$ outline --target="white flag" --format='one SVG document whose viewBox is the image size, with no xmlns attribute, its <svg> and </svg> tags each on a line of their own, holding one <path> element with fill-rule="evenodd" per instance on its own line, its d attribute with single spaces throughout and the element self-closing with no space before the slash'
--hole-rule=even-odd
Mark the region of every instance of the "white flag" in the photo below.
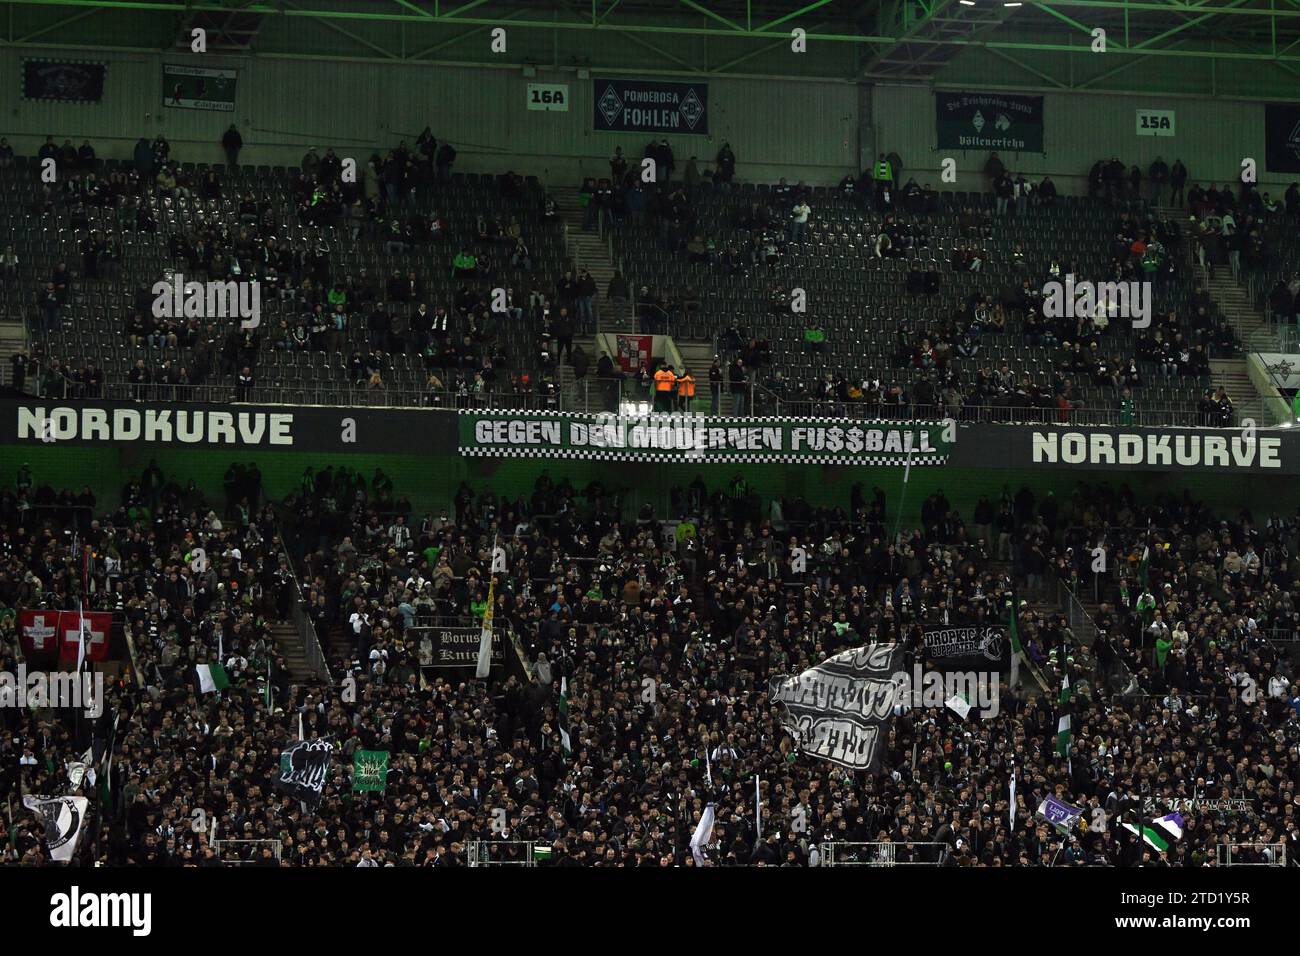
<svg viewBox="0 0 1300 956">
<path fill-rule="evenodd" d="M 1016 774 L 1015 769 L 1013 766 L 1010 782 L 1009 830 L 1014 831 L 1016 815 Z"/>
<path fill-rule="evenodd" d="M 505 573 L 507 569 L 506 551 L 503 547 L 497 546 L 493 548 L 491 570 L 491 574 Z"/>
<path fill-rule="evenodd" d="M 73 858 L 85 818 L 89 800 L 84 797 L 47 797 L 28 795 L 23 797 L 23 804 L 27 809 L 35 811 L 40 815 L 44 828 L 44 836 L 51 858 L 56 862 L 68 862 Z"/>
<path fill-rule="evenodd" d="M 945 701 L 945 705 L 955 712 L 964 720 L 971 709 L 971 704 L 958 695 L 954 695 Z"/>
<path fill-rule="evenodd" d="M 695 831 L 690 844 L 693 857 L 697 866 L 702 866 L 705 861 L 701 849 L 711 841 L 715 815 L 714 804 L 710 803 L 706 806 Z"/>
</svg>

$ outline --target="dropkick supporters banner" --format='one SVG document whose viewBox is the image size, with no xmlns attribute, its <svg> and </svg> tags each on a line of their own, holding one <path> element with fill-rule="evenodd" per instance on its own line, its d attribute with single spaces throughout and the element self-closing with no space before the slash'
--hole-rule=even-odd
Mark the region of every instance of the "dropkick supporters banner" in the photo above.
<svg viewBox="0 0 1300 956">
<path fill-rule="evenodd" d="M 600 78 L 593 80 L 594 131 L 638 132 L 674 134 L 708 134 L 708 84 Z"/>
<path fill-rule="evenodd" d="M 937 148 L 964 150 L 1002 150 L 1020 152 L 1043 152 L 1043 97 L 992 93 L 936 92 Z"/>
<path fill-rule="evenodd" d="M 500 411 L 462 413 L 459 418 L 460 453 L 467 456 L 548 457 L 690 463 L 778 462 L 783 463 L 833 463 L 867 465 L 944 465 L 956 438 L 956 425 L 933 422 L 854 422 L 800 418 L 731 418 L 682 414 L 651 414 L 632 416 L 555 413 L 534 414 Z"/>
<path fill-rule="evenodd" d="M 854 770 L 877 771 L 886 744 L 882 729 L 892 715 L 899 691 L 894 677 L 901 667 L 904 657 L 902 646 L 897 644 L 878 644 L 841 652 L 796 676 L 773 679 L 769 689 L 771 701 L 783 707 L 782 721 L 785 728 L 797 741 L 801 750 L 810 755 Z"/>
<path fill-rule="evenodd" d="M 956 626 L 954 627 L 928 628 L 923 632 L 923 643 L 929 665 L 939 670 L 985 671 L 1005 669 L 1010 664 L 1009 643 L 1004 626 Z"/>
</svg>

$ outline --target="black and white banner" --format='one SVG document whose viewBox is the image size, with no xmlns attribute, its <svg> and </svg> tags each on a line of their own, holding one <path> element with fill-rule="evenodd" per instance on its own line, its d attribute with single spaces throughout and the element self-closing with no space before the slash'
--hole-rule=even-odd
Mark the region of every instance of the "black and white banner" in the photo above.
<svg viewBox="0 0 1300 956">
<path fill-rule="evenodd" d="M 23 59 L 23 98 L 30 100 L 50 100 L 68 103 L 99 104 L 103 98 L 107 65 L 100 62 L 35 59 Z"/>
<path fill-rule="evenodd" d="M 886 729 L 899 695 L 898 677 L 903 659 L 902 644 L 879 644 L 843 651 L 796 676 L 775 678 L 768 689 L 773 702 L 782 708 L 782 725 L 796 740 L 800 749 L 812 756 L 854 770 L 877 771 L 886 745 Z"/>
<path fill-rule="evenodd" d="M 933 628 L 924 629 L 922 640 L 927 659 L 934 668 L 941 670 L 1004 670 L 1010 662 L 1009 643 L 1005 627 L 976 625 Z"/>
<path fill-rule="evenodd" d="M 226 112 L 231 112 L 235 109 L 236 70 L 202 68 L 164 64 L 163 69 L 164 104 L 169 107 Z"/>
<path fill-rule="evenodd" d="M 708 131 L 708 84 L 601 78 L 593 79 L 594 127 L 595 131 L 634 132 L 707 135 Z"/>
<path fill-rule="evenodd" d="M 278 790 L 297 800 L 304 801 L 313 806 L 319 802 L 328 774 L 334 748 L 331 742 L 323 740 L 302 740 L 294 743 L 282 751 L 280 776 L 277 782 Z"/>
<path fill-rule="evenodd" d="M 1265 145 L 1266 169 L 1270 172 L 1300 172 L 1300 104 L 1265 104 Z"/>
<path fill-rule="evenodd" d="M 406 630 L 417 641 L 419 662 L 424 667 L 476 667 L 482 632 L 482 626 L 466 627 L 417 627 Z M 493 665 L 505 663 L 500 633 L 494 633 L 492 640 L 492 661 Z"/>
<path fill-rule="evenodd" d="M 70 796 L 51 797 L 28 795 L 23 797 L 23 806 L 39 814 L 43 824 L 45 841 L 51 857 L 55 862 L 68 862 L 74 855 L 82 829 L 85 823 L 88 799 L 84 797 Z"/>
</svg>

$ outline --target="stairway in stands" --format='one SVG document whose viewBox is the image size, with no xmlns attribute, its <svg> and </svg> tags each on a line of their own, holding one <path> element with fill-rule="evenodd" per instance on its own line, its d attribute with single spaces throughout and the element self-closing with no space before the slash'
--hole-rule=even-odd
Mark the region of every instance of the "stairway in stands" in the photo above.
<svg viewBox="0 0 1300 956">
<path fill-rule="evenodd" d="M 7 386 L 12 385 L 12 370 L 11 357 L 26 346 L 26 333 L 23 320 L 13 321 L 0 322 L 0 384 Z"/>
<path fill-rule="evenodd" d="M 1180 252 L 1184 269 L 1201 279 L 1209 296 L 1235 332 L 1244 352 L 1249 352 L 1263 346 L 1268 333 L 1267 322 L 1250 301 L 1249 297 L 1235 281 L 1227 267 L 1218 267 L 1212 279 L 1202 270 L 1193 253 L 1194 243 L 1185 237 Z M 1211 381 L 1215 388 L 1223 387 L 1235 403 L 1237 423 L 1251 419 L 1261 426 L 1274 424 L 1266 415 L 1264 400 L 1249 378 L 1246 359 L 1243 355 L 1210 360 Z M 1176 207 L 1160 206 L 1155 210 L 1163 218 L 1185 223 L 1187 211 Z"/>
<path fill-rule="evenodd" d="M 315 681 L 315 677 L 307 663 L 306 652 L 302 639 L 293 621 L 282 621 L 272 624 L 272 636 L 279 651 L 282 654 L 295 683 L 309 683 Z"/>
</svg>

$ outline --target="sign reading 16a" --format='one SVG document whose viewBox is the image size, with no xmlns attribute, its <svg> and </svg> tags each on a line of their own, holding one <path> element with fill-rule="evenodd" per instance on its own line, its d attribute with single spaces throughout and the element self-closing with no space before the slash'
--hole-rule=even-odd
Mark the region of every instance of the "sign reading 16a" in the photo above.
<svg viewBox="0 0 1300 956">
<path fill-rule="evenodd" d="M 557 89 L 531 88 L 529 92 L 531 96 L 531 102 L 538 104 L 563 104 L 565 100 L 564 90 Z"/>
</svg>

